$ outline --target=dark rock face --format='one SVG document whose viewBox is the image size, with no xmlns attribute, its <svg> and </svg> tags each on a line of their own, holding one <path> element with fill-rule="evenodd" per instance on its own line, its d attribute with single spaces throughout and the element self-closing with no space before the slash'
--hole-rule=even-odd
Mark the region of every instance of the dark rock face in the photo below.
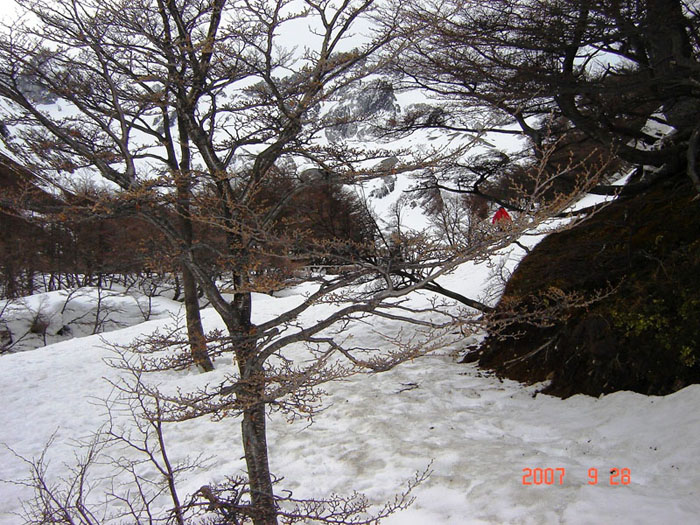
<svg viewBox="0 0 700 525">
<path fill-rule="evenodd" d="M 381 186 L 371 191 L 369 195 L 372 198 L 384 198 L 392 192 L 394 191 L 397 178 L 396 175 L 387 175 L 383 177 Z M 388 172 L 398 164 L 399 160 L 397 157 L 393 156 L 383 160 L 376 165 L 377 169 Z"/>
<path fill-rule="evenodd" d="M 13 342 L 13 338 L 12 333 L 6 323 L 0 321 L 0 353 L 9 347 Z"/>
<path fill-rule="evenodd" d="M 588 294 L 614 289 L 612 293 L 584 308 L 562 308 L 560 318 L 549 324 L 519 323 L 508 326 L 501 339 L 491 336 L 471 359 L 503 376 L 529 383 L 551 380 L 544 392 L 565 397 L 579 393 L 594 395 L 622 390 L 661 395 L 673 392 L 689 384 L 700 382 L 700 209 L 696 194 L 683 176 L 659 184 L 643 195 L 615 202 L 573 229 L 546 238 L 520 264 L 508 285 L 498 308 L 502 312 L 513 305 L 530 311 L 548 301 L 555 302 L 548 290 Z"/>
<path fill-rule="evenodd" d="M 30 75 L 22 75 L 18 80 L 18 85 L 23 94 L 31 101 L 37 104 L 53 104 L 58 100 L 58 96 L 50 90 L 36 78 Z"/>
<path fill-rule="evenodd" d="M 388 82 L 384 80 L 378 80 L 368 84 L 360 93 L 360 96 L 356 99 L 358 111 L 362 114 L 367 115 L 371 115 L 381 111 L 387 111 L 391 112 L 395 111 L 396 99 L 394 93 L 393 86 Z"/>
<path fill-rule="evenodd" d="M 24 72 L 17 74 L 14 78 L 20 91 L 27 99 L 36 104 L 54 104 L 58 99 L 58 95 L 54 92 L 44 83 L 40 79 L 40 75 L 28 69 Z M 0 71 L 0 77 L 5 81 L 12 83 L 13 76 L 3 71 Z M 41 68 L 35 68 L 36 71 Z"/>
<path fill-rule="evenodd" d="M 383 179 L 381 186 L 375 189 L 370 192 L 369 197 L 377 199 L 381 199 L 385 197 L 394 191 L 395 187 L 396 177 L 394 176 L 388 176 Z"/>
<path fill-rule="evenodd" d="M 364 83 L 359 82 L 354 86 L 341 93 L 342 100 L 328 113 L 327 117 L 338 123 L 326 129 L 326 137 L 332 142 L 345 140 L 354 136 L 366 134 L 371 126 L 373 119 L 382 114 L 392 116 L 400 111 L 394 92 L 393 86 L 387 80 L 378 79 L 373 81 Z"/>
</svg>

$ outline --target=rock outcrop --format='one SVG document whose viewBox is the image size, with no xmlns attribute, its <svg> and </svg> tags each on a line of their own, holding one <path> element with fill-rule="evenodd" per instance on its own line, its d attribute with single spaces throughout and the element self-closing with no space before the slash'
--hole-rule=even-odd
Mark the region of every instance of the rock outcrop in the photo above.
<svg viewBox="0 0 700 525">
<path fill-rule="evenodd" d="M 556 290 L 592 295 L 601 290 L 615 290 L 604 298 L 584 308 L 562 309 L 560 318 L 552 323 L 516 323 L 509 326 L 500 337 L 490 336 L 479 351 L 466 357 L 506 377 L 529 383 L 550 380 L 543 392 L 565 397 L 579 393 L 598 395 L 619 390 L 630 390 L 646 394 L 668 394 L 692 383 L 700 382 L 700 223 L 700 201 L 686 177 L 679 176 L 658 184 L 644 194 L 613 203 L 571 230 L 552 235 L 542 241 L 519 265 L 507 286 L 498 308 L 501 313 L 514 306 L 531 311 L 549 301 L 554 306 L 555 297 L 547 291 Z"/>
</svg>

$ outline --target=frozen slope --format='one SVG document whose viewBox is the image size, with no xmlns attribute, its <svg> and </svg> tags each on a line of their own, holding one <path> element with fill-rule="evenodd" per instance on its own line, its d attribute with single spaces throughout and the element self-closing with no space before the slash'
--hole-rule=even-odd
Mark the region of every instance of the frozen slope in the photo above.
<svg viewBox="0 0 700 525">
<path fill-rule="evenodd" d="M 296 498 L 362 491 L 378 504 L 394 495 L 414 473 L 431 464 L 432 476 L 414 492 L 417 498 L 411 508 L 386 520 L 389 525 L 423 524 L 547 523 L 696 523 L 700 512 L 700 412 L 700 384 L 663 398 L 621 392 L 598 399 L 578 396 L 565 400 L 534 394 L 536 389 L 486 376 L 474 368 L 455 364 L 450 354 L 453 348 L 382 373 L 329 384 L 328 408 L 310 426 L 306 420 L 288 424 L 279 414 L 270 416 L 269 439 L 272 471 L 285 478 L 279 488 L 292 490 Z M 48 453 L 51 475 L 63 475 L 74 460 L 72 442 L 95 431 L 104 421 L 101 399 L 108 397 L 111 388 L 104 378 L 116 379 L 120 373 L 105 365 L 105 341 L 123 343 L 169 322 L 159 319 L 130 328 L 55 344 L 33 351 L 0 357 L 0 399 L 4 400 L 0 420 L 0 441 L 25 457 L 37 457 L 54 431 L 57 438 Z M 201 452 L 211 457 L 207 468 L 190 475 L 182 484 L 182 493 L 192 493 L 203 485 L 241 472 L 242 466 L 237 420 L 214 422 L 204 419 L 170 426 L 166 435 L 174 461 Z M 26 487 L 3 483 L 0 487 L 0 524 L 19 524 L 20 499 L 32 495 Z M 165 373 L 157 380 L 186 388 L 205 381 L 222 382 L 228 364 L 222 358 L 214 374 Z M 16 480 L 27 476 L 27 467 L 3 446 L 0 450 L 0 479 Z M 553 484 L 523 485 L 525 469 L 554 469 Z M 263 317 L 295 298 L 256 297 L 256 309 Z M 611 468 L 629 469 L 630 484 L 611 485 Z M 205 310 L 205 322 L 209 329 L 220 324 L 213 311 Z M 355 337 L 373 337 L 367 326 L 352 326 Z M 589 484 L 589 469 L 597 469 L 598 484 Z M 98 466 L 95 475 L 109 474 Z M 529 480 L 540 480 L 535 470 Z"/>
</svg>

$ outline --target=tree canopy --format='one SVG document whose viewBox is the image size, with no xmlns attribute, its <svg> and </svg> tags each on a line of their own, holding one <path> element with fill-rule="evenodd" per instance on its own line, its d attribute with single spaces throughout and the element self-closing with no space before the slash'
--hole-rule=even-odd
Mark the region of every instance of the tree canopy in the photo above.
<svg viewBox="0 0 700 525">
<path fill-rule="evenodd" d="M 401 41 L 406 50 L 396 67 L 414 83 L 450 102 L 447 121 L 440 125 L 472 132 L 491 130 L 514 133 L 508 123 L 515 122 L 537 148 L 563 132 L 559 119 L 576 132 L 625 161 L 667 174 L 684 168 L 700 191 L 696 165 L 699 115 L 698 89 L 699 62 L 698 13 L 694 4 L 677 0 L 619 1 L 498 0 L 486 3 L 464 0 L 407 3 L 404 11 L 409 30 Z M 647 123 L 674 128 L 674 133 L 661 142 Z M 425 116 L 412 122 L 413 127 L 437 125 Z"/>
</svg>

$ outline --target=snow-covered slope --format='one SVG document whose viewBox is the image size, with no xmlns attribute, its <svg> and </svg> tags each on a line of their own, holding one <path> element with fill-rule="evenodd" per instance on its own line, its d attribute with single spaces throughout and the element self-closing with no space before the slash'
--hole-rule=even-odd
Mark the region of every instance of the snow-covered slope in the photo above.
<svg viewBox="0 0 700 525">
<path fill-rule="evenodd" d="M 109 289 L 87 287 L 57 290 L 14 300 L 0 300 L 0 330 L 8 331 L 12 336 L 12 341 L 2 341 L 6 351 L 18 352 L 32 349 L 72 338 L 105 332 L 141 323 L 145 320 L 165 317 L 170 318 L 170 313 L 181 308 L 180 304 L 167 298 L 160 294 L 147 295 L 136 290 L 127 291 L 121 286 L 116 286 Z"/>
<path fill-rule="evenodd" d="M 328 385 L 327 409 L 316 416 L 312 426 L 306 421 L 289 422 L 273 413 L 268 424 L 272 472 L 284 478 L 279 488 L 291 490 L 296 498 L 362 491 L 377 505 L 400 491 L 407 480 L 430 465 L 431 475 L 416 491 L 414 506 L 385 520 L 390 525 L 422 524 L 549 523 L 694 523 L 700 513 L 700 444 L 696 438 L 700 430 L 700 386 L 692 386 L 664 398 L 621 392 L 598 399 L 578 396 L 565 400 L 534 394 L 536 389 L 488 376 L 471 366 L 455 365 L 454 354 L 468 340 L 385 373 L 361 376 Z M 3 401 L 0 432 L 0 480 L 14 481 L 28 477 L 28 465 L 16 457 L 37 458 L 54 433 L 54 441 L 47 453 L 50 479 L 57 480 L 75 462 L 75 441 L 88 436 L 104 424 L 104 400 L 113 394 L 108 380 L 117 380 L 121 373 L 104 363 L 111 354 L 107 344 L 124 344 L 171 322 L 162 318 L 105 334 L 72 339 L 29 352 L 1 356 L 0 397 Z M 201 419 L 169 426 L 165 432 L 172 461 L 201 454 L 209 458 L 204 469 L 183 476 L 180 491 L 191 494 L 202 486 L 243 472 L 238 421 Z M 163 386 L 185 388 L 223 381 L 229 364 L 221 358 L 212 374 L 189 372 L 159 374 L 155 380 Z M 15 514 L 32 492 L 26 487 L 0 483 L 0 525 L 22 523 Z M 471 265 L 448 277 L 446 283 L 470 293 L 483 289 L 487 269 Z M 255 310 L 262 319 L 298 299 L 304 285 L 279 298 L 255 295 Z M 347 328 L 360 344 L 391 328 L 387 320 L 371 325 L 356 323 Z M 93 498 L 100 501 L 103 488 L 98 479 L 110 474 L 110 466 L 95 466 Z M 204 310 L 204 320 L 208 330 L 221 325 L 212 309 Z M 125 305 L 122 315 L 136 314 Z"/>
</svg>

